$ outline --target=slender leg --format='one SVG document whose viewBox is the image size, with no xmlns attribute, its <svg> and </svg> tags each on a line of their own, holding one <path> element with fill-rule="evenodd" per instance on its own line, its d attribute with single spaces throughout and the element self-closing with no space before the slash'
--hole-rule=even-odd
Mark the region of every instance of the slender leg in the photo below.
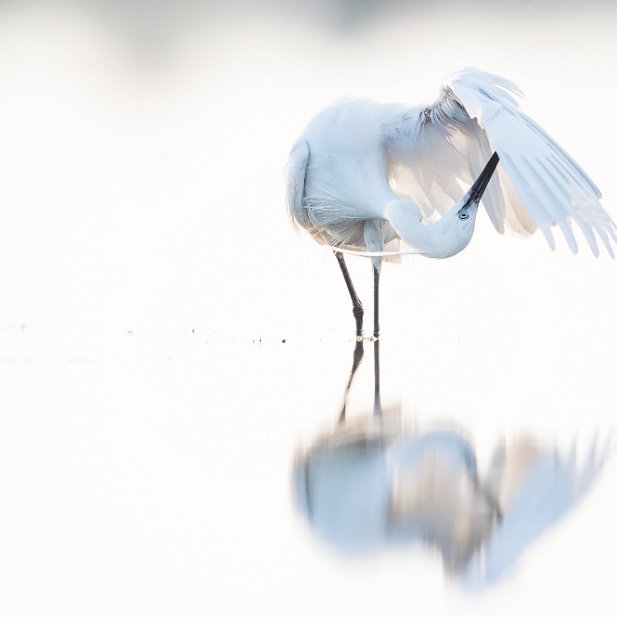
<svg viewBox="0 0 617 617">
<path fill-rule="evenodd" d="M 342 408 L 339 417 L 339 423 L 343 423 L 346 418 L 346 410 L 349 392 L 357 370 L 362 360 L 364 354 L 363 339 L 360 338 L 356 340 L 354 349 L 352 367 L 345 390 Z"/>
<path fill-rule="evenodd" d="M 364 240 L 367 250 L 374 252 L 382 251 L 384 247 L 385 234 L 384 229 L 385 221 L 380 219 L 371 219 L 364 222 Z M 382 259 L 380 256 L 371 256 L 371 262 L 373 267 L 374 289 L 374 324 L 373 335 L 376 339 L 379 335 L 379 281 Z"/>
<path fill-rule="evenodd" d="M 356 323 L 356 337 L 362 337 L 363 333 L 362 329 L 363 325 L 363 318 L 364 312 L 362 304 L 355 290 L 345 262 L 343 254 L 336 251 L 334 253 L 338 262 L 351 298 L 353 307 L 353 313 Z"/>
<path fill-rule="evenodd" d="M 374 327 L 373 336 L 377 339 L 379 336 L 380 331 L 379 324 L 379 290 L 380 268 L 373 265 L 374 292 Z"/>
<path fill-rule="evenodd" d="M 373 416 L 382 416 L 382 410 L 380 394 L 380 365 L 379 346 L 380 342 L 377 338 L 374 343 L 374 397 Z"/>
</svg>

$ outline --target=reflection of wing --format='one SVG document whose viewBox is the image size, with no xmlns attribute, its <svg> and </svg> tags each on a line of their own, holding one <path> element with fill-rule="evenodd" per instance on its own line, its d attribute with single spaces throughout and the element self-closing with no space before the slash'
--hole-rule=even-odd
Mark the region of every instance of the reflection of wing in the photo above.
<svg viewBox="0 0 617 617">
<path fill-rule="evenodd" d="M 502 521 L 485 547 L 470 563 L 462 574 L 463 580 L 471 586 L 490 584 L 501 578 L 520 557 L 529 544 L 536 539 L 575 506 L 589 488 L 601 469 L 606 458 L 606 451 L 598 455 L 594 444 L 579 470 L 576 464 L 576 454 L 574 446 L 567 457 L 560 457 L 554 452 L 548 451 L 538 452 L 531 462 L 511 503 L 504 513 Z"/>
<path fill-rule="evenodd" d="M 577 245 L 571 227 L 571 221 L 575 221 L 585 236 L 594 254 L 599 254 L 595 233 L 602 239 L 609 253 L 613 255 L 609 236 L 617 243 L 617 228 L 597 199 L 601 196 L 597 187 L 572 158 L 540 127 L 520 110 L 514 97 L 521 94 L 516 86 L 502 78 L 472 69 L 465 69 L 448 78 L 438 101 L 422 111 L 420 120 L 412 114 L 405 116 L 398 126 L 387 126 L 386 140 L 392 180 L 397 191 L 407 194 L 421 205 L 427 216 L 435 208 L 443 213 L 461 193 L 458 181 L 468 183 L 475 179 L 494 150 L 498 153 L 501 163 L 498 176 L 488 186 L 483 202 L 494 227 L 502 234 L 506 225 L 519 234 L 532 234 L 538 226 L 553 249 L 555 244 L 550 226 L 559 225 L 572 251 L 576 253 Z"/>
<path fill-rule="evenodd" d="M 300 139 L 293 147 L 290 153 L 290 157 L 287 170 L 287 202 L 288 212 L 295 225 L 304 226 L 306 222 L 305 213 L 303 205 L 306 173 L 310 153 L 308 144 L 306 140 Z"/>
</svg>

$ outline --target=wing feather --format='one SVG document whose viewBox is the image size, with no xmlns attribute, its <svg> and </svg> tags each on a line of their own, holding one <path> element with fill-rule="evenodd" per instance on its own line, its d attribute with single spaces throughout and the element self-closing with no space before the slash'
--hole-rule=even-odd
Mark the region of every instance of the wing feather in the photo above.
<svg viewBox="0 0 617 617">
<path fill-rule="evenodd" d="M 419 108 L 404 116 L 396 128 L 386 127 L 385 141 L 388 158 L 388 173 L 395 191 L 412 199 L 420 206 L 425 217 L 432 217 L 436 212 L 441 214 L 448 210 L 454 200 L 459 199 L 462 193 L 460 181 L 468 181 L 470 176 L 467 162 L 463 152 L 453 141 L 449 123 L 445 118 L 442 124 L 426 122 L 423 113 L 423 109 Z"/>
<path fill-rule="evenodd" d="M 539 227 L 552 249 L 556 246 L 551 228 L 558 225 L 573 253 L 578 249 L 572 226 L 573 222 L 579 227 L 594 254 L 599 254 L 597 238 L 601 240 L 610 255 L 614 254 L 612 243 L 617 244 L 617 228 L 599 201 L 601 194 L 598 188 L 572 157 L 535 122 L 520 110 L 517 99 L 522 93 L 518 87 L 501 77 L 473 69 L 463 69 L 446 80 L 440 98 L 433 104 L 418 110 L 415 130 L 394 130 L 390 126 L 386 143 L 396 188 L 417 199 L 426 215 L 434 208 L 443 213 L 461 194 L 461 185 L 476 178 L 494 150 L 499 154 L 502 165 L 484 195 L 483 204 L 495 229 L 502 234 L 506 226 L 517 233 L 532 234 Z M 430 201 L 438 193 L 436 186 L 442 190 L 436 203 Z M 407 116 L 402 124 L 412 121 Z M 397 183 L 396 178 L 408 179 Z"/>
</svg>

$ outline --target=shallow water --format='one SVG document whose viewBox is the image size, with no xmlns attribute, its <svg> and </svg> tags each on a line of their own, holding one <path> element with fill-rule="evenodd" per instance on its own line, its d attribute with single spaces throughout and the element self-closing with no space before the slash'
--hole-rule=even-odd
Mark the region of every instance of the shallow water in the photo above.
<svg viewBox="0 0 617 617">
<path fill-rule="evenodd" d="M 615 507 L 612 492 L 615 471 L 610 464 L 582 505 L 525 554 L 514 576 L 474 604 L 459 583 L 445 580 L 439 556 L 430 549 L 402 544 L 349 560 L 312 531 L 294 501 L 292 468 L 295 457 L 321 433 L 335 429 L 351 358 L 352 341 L 300 343 L 278 342 L 215 344 L 195 334 L 179 334 L 162 342 L 135 332 L 108 342 L 107 357 L 42 357 L 34 354 L 2 361 L 13 404 L 3 410 L 2 455 L 6 563 L 11 563 L 9 598 L 17 613 L 44 612 L 47 606 L 61 606 L 64 613 L 202 614 L 215 608 L 225 614 L 278 611 L 309 615 L 329 609 L 344 614 L 403 614 L 417 606 L 436 614 L 502 610 L 505 602 L 513 613 L 533 607 L 542 591 L 546 608 L 574 605 L 601 608 L 607 597 L 563 594 L 565 580 L 580 590 L 607 589 L 611 575 L 606 554 Z M 476 447 L 480 464 L 509 429 L 510 421 L 495 408 L 487 424 L 463 405 L 449 412 L 411 408 L 383 372 L 384 409 L 402 406 L 408 428 L 415 430 L 444 421 L 458 426 Z M 372 373 L 370 347 L 351 394 L 348 413 L 351 420 L 372 412 Z M 589 439 L 595 423 L 578 424 L 561 417 L 556 434 Z M 553 441 L 544 421 L 526 426 L 542 442 Z M 389 364 L 388 345 L 383 341 L 384 366 Z M 37 581 L 37 594 L 31 593 L 33 579 Z"/>
</svg>

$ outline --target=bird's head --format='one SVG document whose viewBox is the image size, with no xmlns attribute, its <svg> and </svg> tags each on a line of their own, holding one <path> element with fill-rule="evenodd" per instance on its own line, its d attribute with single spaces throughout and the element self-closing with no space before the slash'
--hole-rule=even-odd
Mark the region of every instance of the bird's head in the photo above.
<svg viewBox="0 0 617 617">
<path fill-rule="evenodd" d="M 399 236 L 407 243 L 415 248 L 426 257 L 437 258 L 445 258 L 455 255 L 466 247 L 470 241 L 473 234 L 478 206 L 486 188 L 494 172 L 499 159 L 495 152 L 467 193 L 444 214 L 437 222 L 429 224 L 423 224 L 421 212 L 417 204 L 405 199 L 395 199 L 388 202 L 385 208 L 385 216 Z"/>
<path fill-rule="evenodd" d="M 467 204 L 464 197 L 460 202 L 454 205 L 435 222 L 426 222 L 418 205 L 409 200 L 401 199 L 392 200 L 386 205 L 385 214 L 396 233 L 409 245 L 426 257 L 437 258 L 446 258 L 456 254 L 466 247 L 472 237 L 478 205 Z"/>
</svg>

